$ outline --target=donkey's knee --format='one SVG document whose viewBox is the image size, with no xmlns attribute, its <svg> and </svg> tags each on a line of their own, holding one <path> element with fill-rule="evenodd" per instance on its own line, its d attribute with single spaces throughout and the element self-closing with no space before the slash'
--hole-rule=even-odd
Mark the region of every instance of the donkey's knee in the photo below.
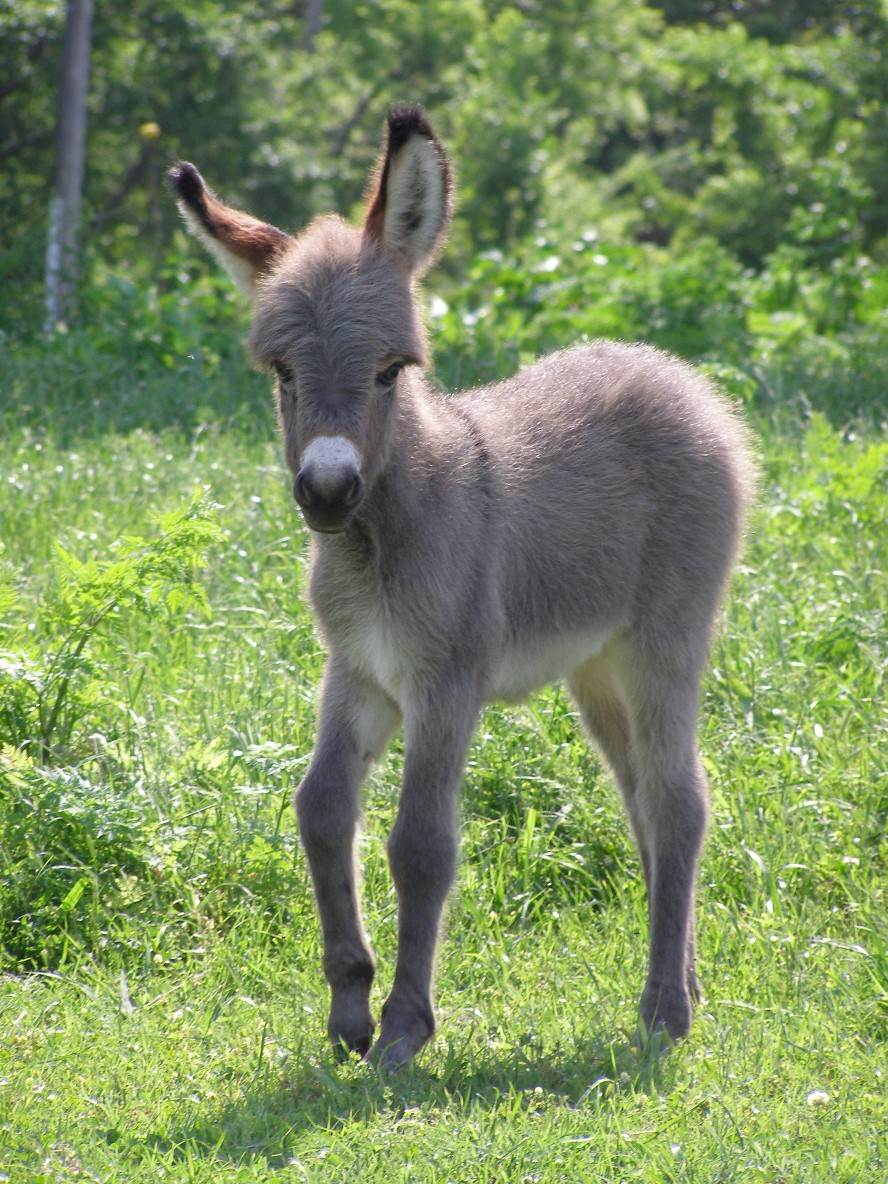
<svg viewBox="0 0 888 1184">
<path fill-rule="evenodd" d="M 457 856 L 457 840 L 454 826 L 424 824 L 417 819 L 411 824 L 399 819 L 392 830 L 387 845 L 388 859 L 394 883 L 400 896 L 409 898 L 446 896 L 455 875 Z"/>
<path fill-rule="evenodd" d="M 301 840 L 308 853 L 318 855 L 337 852 L 353 841 L 357 814 L 357 803 L 333 770 L 321 765 L 310 769 L 297 789 L 293 799 L 298 821 Z"/>
</svg>

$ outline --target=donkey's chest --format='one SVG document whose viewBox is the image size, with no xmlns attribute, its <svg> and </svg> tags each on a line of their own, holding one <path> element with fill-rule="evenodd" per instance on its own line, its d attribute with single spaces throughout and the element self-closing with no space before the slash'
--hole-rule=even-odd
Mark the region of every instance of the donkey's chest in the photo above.
<svg viewBox="0 0 888 1184">
<path fill-rule="evenodd" d="M 395 702 L 401 702 L 411 670 L 417 661 L 410 623 L 402 619 L 377 582 L 366 571 L 352 570 L 344 580 L 340 574 L 334 581 L 322 570 L 313 572 L 311 597 L 322 635 L 331 652 L 348 663 L 353 669 L 379 685 Z"/>
<path fill-rule="evenodd" d="M 350 628 L 337 642 L 336 651 L 346 657 L 352 666 L 383 688 L 389 696 L 397 702 L 401 702 L 412 666 L 408 649 L 396 624 L 381 613 L 368 611 L 354 615 Z"/>
</svg>

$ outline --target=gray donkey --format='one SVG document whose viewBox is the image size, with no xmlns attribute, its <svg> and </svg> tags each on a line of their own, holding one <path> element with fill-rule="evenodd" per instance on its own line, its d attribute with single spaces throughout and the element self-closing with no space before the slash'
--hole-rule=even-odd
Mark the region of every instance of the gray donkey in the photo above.
<svg viewBox="0 0 888 1184">
<path fill-rule="evenodd" d="M 422 376 L 429 357 L 416 283 L 442 245 L 451 215 L 452 183 L 447 157 L 420 109 L 398 106 L 388 116 L 387 138 L 360 230 L 331 215 L 317 219 L 297 238 L 219 203 L 191 163 L 174 166 L 169 177 L 186 223 L 255 302 L 249 352 L 257 365 L 276 372 L 280 423 L 296 501 L 313 535 L 310 597 L 329 655 L 322 685 L 317 746 L 294 799 L 324 935 L 323 965 L 332 995 L 328 1032 L 335 1044 L 391 1067 L 407 1066 L 434 1032 L 431 979 L 441 917 L 457 862 L 458 795 L 468 745 L 484 702 L 521 700 L 543 684 L 565 678 L 581 715 L 616 777 L 641 856 L 649 900 L 650 955 L 640 1007 L 643 1033 L 687 1034 L 698 986 L 694 952 L 695 871 L 706 824 L 708 791 L 695 740 L 699 692 L 710 640 L 752 492 L 753 472 L 745 430 L 709 382 L 680 361 L 651 347 L 598 341 L 554 354 L 505 381 L 457 397 L 440 394 Z M 369 997 L 376 966 L 361 919 L 355 853 L 360 785 L 401 724 L 406 756 L 400 804 L 386 850 L 399 901 L 397 965 L 376 1045 Z"/>
</svg>

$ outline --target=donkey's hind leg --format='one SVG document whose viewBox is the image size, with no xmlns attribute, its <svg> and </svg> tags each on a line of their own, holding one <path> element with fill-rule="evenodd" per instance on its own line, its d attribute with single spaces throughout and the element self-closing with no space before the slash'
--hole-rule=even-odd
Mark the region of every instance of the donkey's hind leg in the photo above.
<svg viewBox="0 0 888 1184">
<path fill-rule="evenodd" d="M 587 662 L 570 677 L 569 688 L 591 737 L 612 771 L 626 809 L 642 865 L 650 910 L 653 898 L 652 873 L 653 855 L 647 830 L 646 814 L 640 794 L 632 750 L 629 715 L 610 661 L 606 653 Z M 696 972 L 695 927 L 692 908 L 688 923 L 686 975 L 688 989 L 694 1000 L 700 1000 L 701 992 Z"/>
<path fill-rule="evenodd" d="M 644 827 L 644 817 L 637 800 L 637 780 L 632 762 L 628 715 L 613 676 L 610 664 L 605 656 L 593 658 L 573 673 L 568 685 L 588 732 L 612 771 L 625 806 L 642 863 L 646 887 L 650 891 L 650 859 Z"/>
<path fill-rule="evenodd" d="M 399 711 L 378 687 L 359 678 L 332 658 L 325 673 L 320 712 L 318 741 L 307 772 L 295 795 L 301 838 L 311 872 L 323 937 L 325 974 L 331 989 L 331 1007 L 327 1031 L 334 1045 L 365 1054 L 370 1047 L 375 1026 L 368 1001 L 375 971 L 374 959 L 362 924 L 358 894 L 359 877 L 355 861 L 355 840 L 360 811 L 359 788 L 371 764 L 381 756 L 399 720 Z"/>
<path fill-rule="evenodd" d="M 695 967 L 694 888 L 697 861 L 706 822 L 706 786 L 695 745 L 699 677 L 694 666 L 686 675 L 677 675 L 674 661 L 658 662 L 656 652 L 636 643 L 619 642 L 575 672 L 569 686 L 588 729 L 614 773 L 624 801 L 642 861 L 647 889 L 650 930 L 650 953 L 647 980 L 641 1003 L 641 1017 L 646 1030 L 663 1029 L 674 1039 L 686 1034 L 690 1024 L 692 997 L 700 997 Z"/>
<path fill-rule="evenodd" d="M 707 822 L 707 785 L 696 742 L 701 663 L 689 656 L 685 661 L 678 660 L 675 648 L 665 655 L 658 648 L 638 641 L 626 645 L 615 671 L 627 712 L 635 785 L 635 807 L 647 852 L 650 931 L 650 948 L 647 978 L 640 1004 L 641 1018 L 647 1033 L 662 1029 L 674 1040 L 687 1034 L 691 1020 L 691 996 L 700 994 L 694 966 L 694 916 L 696 869 Z"/>
</svg>

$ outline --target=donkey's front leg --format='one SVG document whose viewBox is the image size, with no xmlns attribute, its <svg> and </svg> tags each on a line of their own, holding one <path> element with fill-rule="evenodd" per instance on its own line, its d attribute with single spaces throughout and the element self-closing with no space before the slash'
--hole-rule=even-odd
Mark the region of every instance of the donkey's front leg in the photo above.
<svg viewBox="0 0 888 1184">
<path fill-rule="evenodd" d="M 333 657 L 326 668 L 322 694 L 317 745 L 308 770 L 295 795 L 301 838 L 310 867 L 324 941 L 324 969 L 332 994 L 327 1032 L 335 1045 L 365 1054 L 369 1049 L 375 1027 L 368 1000 L 376 966 L 361 920 L 355 859 L 355 838 L 360 811 L 359 789 L 371 763 L 380 758 L 399 719 L 399 711 L 379 688 L 352 673 Z"/>
<path fill-rule="evenodd" d="M 388 855 L 399 904 L 397 965 L 392 989 L 383 1008 L 381 1030 L 371 1058 L 376 1062 L 393 1068 L 406 1067 L 433 1034 L 435 1028 L 432 1000 L 434 958 L 443 907 L 454 877 L 456 865 L 458 793 L 463 774 L 466 752 L 480 707 L 480 695 L 462 680 L 444 690 L 439 687 L 405 710 L 405 760 L 403 786 L 397 817 L 388 842 Z"/>
</svg>

